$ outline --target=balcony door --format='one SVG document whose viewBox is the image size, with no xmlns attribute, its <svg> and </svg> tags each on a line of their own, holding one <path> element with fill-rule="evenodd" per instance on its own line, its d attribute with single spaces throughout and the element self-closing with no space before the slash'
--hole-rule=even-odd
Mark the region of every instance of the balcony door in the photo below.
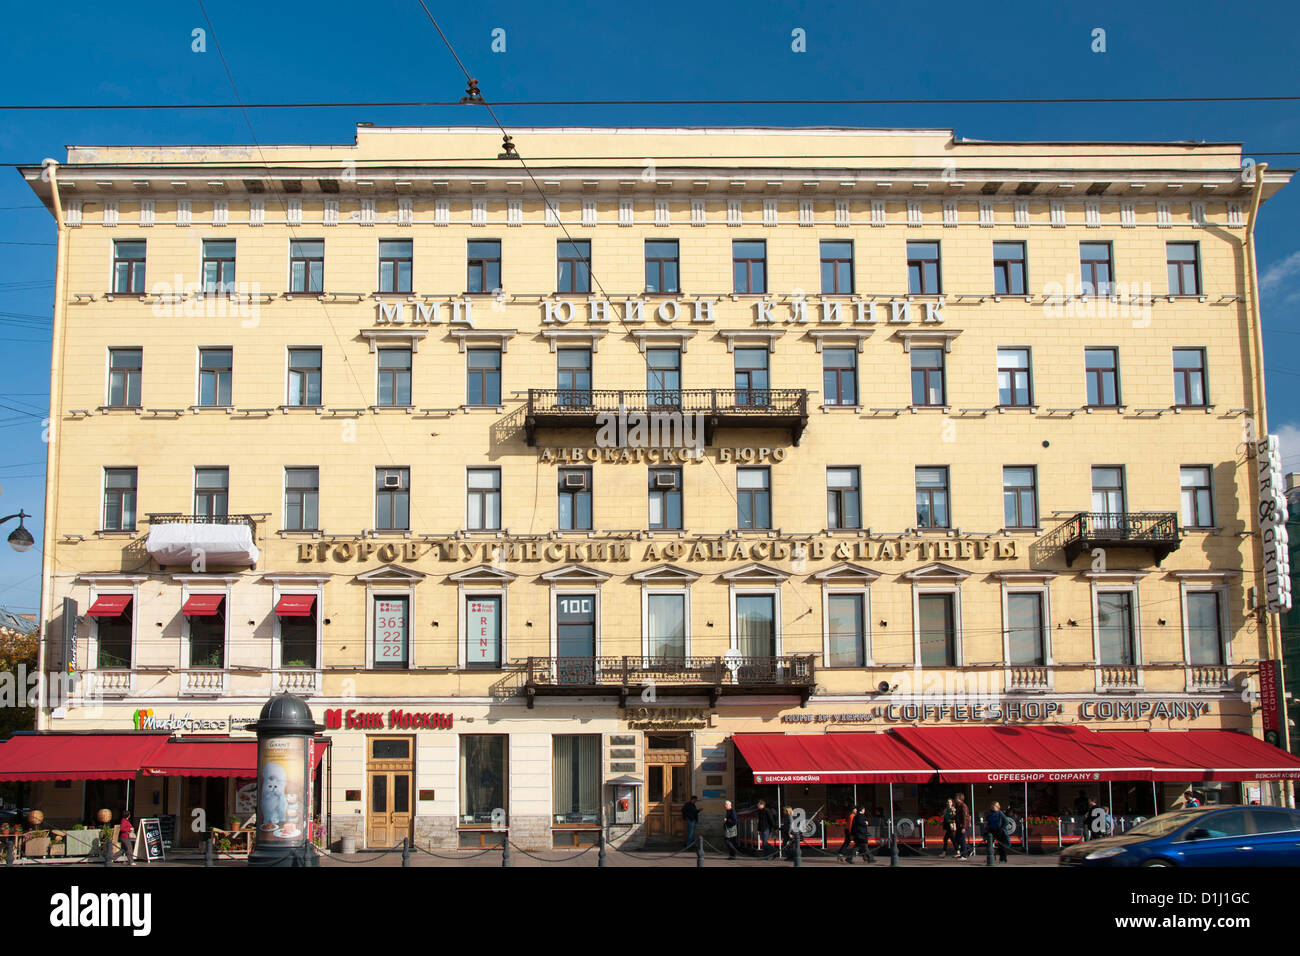
<svg viewBox="0 0 1300 956">
<path fill-rule="evenodd" d="M 646 353 L 647 369 L 647 405 L 653 408 L 678 408 L 681 403 L 681 352 L 677 349 L 648 349 Z"/>
<path fill-rule="evenodd" d="M 765 348 L 735 348 L 734 355 L 736 406 L 768 406 L 771 402 L 769 371 L 769 351 Z"/>
<path fill-rule="evenodd" d="M 1126 510 L 1124 487 L 1124 473 L 1121 467 L 1104 466 L 1092 468 L 1092 505 L 1091 509 L 1094 514 L 1094 530 L 1118 531 L 1122 529 Z"/>
<path fill-rule="evenodd" d="M 596 609 L 597 595 L 593 593 L 558 593 L 555 598 L 557 679 L 560 683 L 579 684 L 595 684 L 596 632 Z"/>
<path fill-rule="evenodd" d="M 741 656 L 749 658 L 771 658 L 776 656 L 775 594 L 758 594 L 752 595 L 738 594 L 735 599 L 736 635 L 736 646 Z"/>
</svg>

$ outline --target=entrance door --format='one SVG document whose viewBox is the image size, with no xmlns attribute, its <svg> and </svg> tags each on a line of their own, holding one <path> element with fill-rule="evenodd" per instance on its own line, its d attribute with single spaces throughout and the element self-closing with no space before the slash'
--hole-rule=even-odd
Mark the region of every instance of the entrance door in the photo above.
<svg viewBox="0 0 1300 956">
<path fill-rule="evenodd" d="M 412 835 L 414 770 L 412 738 L 370 737 L 367 742 L 367 799 L 366 846 L 376 848 L 388 848 L 398 845 L 403 839 Z"/>
<path fill-rule="evenodd" d="M 686 824 L 681 815 L 682 808 L 690 796 L 689 737 L 646 734 L 646 809 L 645 820 L 647 840 L 658 842 L 685 842 Z"/>
</svg>

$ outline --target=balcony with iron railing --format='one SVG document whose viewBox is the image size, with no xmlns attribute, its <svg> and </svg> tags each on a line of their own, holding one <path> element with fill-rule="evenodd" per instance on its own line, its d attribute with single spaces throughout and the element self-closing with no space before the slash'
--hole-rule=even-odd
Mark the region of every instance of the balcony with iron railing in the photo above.
<svg viewBox="0 0 1300 956">
<path fill-rule="evenodd" d="M 1177 512 L 1080 512 L 1068 518 L 1046 536 L 1044 544 L 1062 548 L 1068 565 L 1072 565 L 1076 558 L 1095 549 L 1129 549 L 1150 551 L 1157 568 L 1165 557 L 1180 547 L 1181 537 Z"/>
<path fill-rule="evenodd" d="M 696 389 L 652 390 L 529 389 L 524 421 L 527 444 L 536 445 L 536 433 L 538 429 L 597 428 L 604 417 L 622 414 L 653 414 L 698 417 L 704 428 L 703 443 L 711 445 L 717 429 L 735 427 L 776 428 L 788 430 L 793 444 L 797 446 L 808 423 L 808 393 L 806 389 Z M 657 424 L 661 430 L 673 428 L 672 420 L 664 418 Z M 660 445 L 684 444 L 681 440 L 651 440 Z M 694 425 L 683 420 L 675 434 L 680 434 Z"/>
<path fill-rule="evenodd" d="M 639 694 L 647 687 L 653 687 L 657 696 L 708 696 L 712 707 L 722 695 L 785 694 L 798 696 L 805 705 L 815 686 L 815 655 L 753 656 L 729 655 L 725 657 L 530 657 L 521 662 L 522 689 L 531 708 L 537 695 L 618 695 L 620 707 L 624 707 L 630 694 Z"/>
</svg>

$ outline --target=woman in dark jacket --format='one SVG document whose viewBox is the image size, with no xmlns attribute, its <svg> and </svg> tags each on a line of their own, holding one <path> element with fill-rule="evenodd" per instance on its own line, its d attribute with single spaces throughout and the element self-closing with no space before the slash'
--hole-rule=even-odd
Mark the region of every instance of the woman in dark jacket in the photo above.
<svg viewBox="0 0 1300 956">
<path fill-rule="evenodd" d="M 723 821 L 724 833 L 724 842 L 728 849 L 728 860 L 735 860 L 739 852 L 739 847 L 737 843 L 738 829 L 738 818 L 731 801 L 727 800 L 724 804 L 724 817 Z"/>
<path fill-rule="evenodd" d="M 853 846 L 849 851 L 846 857 L 842 858 L 846 863 L 853 864 L 855 851 L 870 863 L 875 861 L 869 845 L 870 830 L 865 807 L 858 807 L 850 827 L 850 835 L 853 840 Z"/>
<path fill-rule="evenodd" d="M 956 832 L 956 820 L 957 814 L 953 799 L 949 798 L 943 812 L 943 841 L 941 858 L 947 858 L 948 844 L 952 844 L 955 855 L 960 855 Z"/>
</svg>

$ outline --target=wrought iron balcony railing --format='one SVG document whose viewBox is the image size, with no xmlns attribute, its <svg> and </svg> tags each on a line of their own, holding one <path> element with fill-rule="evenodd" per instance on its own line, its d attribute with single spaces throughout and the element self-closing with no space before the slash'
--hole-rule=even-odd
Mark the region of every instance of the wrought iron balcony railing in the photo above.
<svg viewBox="0 0 1300 956">
<path fill-rule="evenodd" d="M 768 693 L 797 693 L 805 704 L 815 684 L 815 659 L 813 655 L 759 656 L 753 657 L 730 655 L 726 657 L 649 657 L 645 656 L 599 657 L 529 657 L 524 661 L 523 686 L 530 703 L 536 694 L 572 694 L 617 693 L 622 707 L 629 694 L 651 684 L 660 695 L 708 694 L 712 704 L 721 694 Z"/>
<path fill-rule="evenodd" d="M 1170 553 L 1177 549 L 1182 541 L 1177 512 L 1127 512 L 1113 513 L 1081 512 L 1067 519 L 1049 534 L 1048 542 L 1063 549 L 1068 566 L 1079 556 L 1095 548 L 1127 548 L 1146 549 L 1152 552 L 1156 567 Z"/>
<path fill-rule="evenodd" d="M 151 513 L 146 516 L 151 524 L 216 524 L 221 525 L 244 524 L 254 528 L 259 515 L 249 514 L 222 514 L 218 515 L 173 513 Z"/>
</svg>

